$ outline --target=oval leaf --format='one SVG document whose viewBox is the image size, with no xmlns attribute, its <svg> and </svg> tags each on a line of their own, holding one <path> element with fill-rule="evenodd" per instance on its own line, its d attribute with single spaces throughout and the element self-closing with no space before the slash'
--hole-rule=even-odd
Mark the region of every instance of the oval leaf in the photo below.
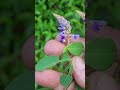
<svg viewBox="0 0 120 90">
<path fill-rule="evenodd" d="M 68 72 L 68 74 L 72 75 L 73 71 L 73 66 L 74 65 L 70 64 L 65 68 L 65 72 Z"/>
<path fill-rule="evenodd" d="M 66 87 L 68 87 L 72 81 L 73 77 L 72 79 L 72 76 L 64 74 L 63 74 L 60 79 L 61 84 Z"/>
<path fill-rule="evenodd" d="M 70 57 L 68 53 L 69 52 L 64 52 L 62 55 L 61 60 L 68 60 L 68 61 L 72 59 Z"/>
<path fill-rule="evenodd" d="M 67 48 L 70 53 L 74 55 L 78 55 L 77 56 L 82 54 L 84 50 L 84 47 L 82 43 L 80 42 L 77 42 L 69 44 Z"/>
<path fill-rule="evenodd" d="M 108 39 L 98 38 L 98 39 L 91 41 L 86 44 L 86 64 L 91 67 L 97 70 L 104 70 L 108 68 L 114 63 L 116 56 L 116 46 L 114 42 L 112 41 L 114 40 Z"/>
<path fill-rule="evenodd" d="M 35 69 L 37 71 L 42 71 L 46 69 L 50 68 L 58 63 L 59 63 L 59 57 L 57 56 L 47 56 L 43 58 L 36 64 Z"/>
</svg>

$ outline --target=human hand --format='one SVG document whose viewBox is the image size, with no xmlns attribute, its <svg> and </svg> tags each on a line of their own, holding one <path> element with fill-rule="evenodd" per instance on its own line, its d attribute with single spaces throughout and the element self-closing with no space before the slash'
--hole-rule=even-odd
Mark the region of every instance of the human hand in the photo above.
<svg viewBox="0 0 120 90">
<path fill-rule="evenodd" d="M 64 88 L 60 83 L 60 79 L 61 73 L 53 70 L 48 70 L 50 69 L 40 72 L 36 71 L 35 74 L 35 82 L 40 85 L 42 86 L 51 88 L 55 90 L 63 90 Z M 74 69 L 73 70 L 73 76 L 75 80 L 80 87 L 85 88 L 85 64 L 83 59 L 79 56 L 74 56 L 72 57 L 73 63 L 72 61 Z M 45 53 L 48 55 L 56 55 L 61 56 L 64 48 L 66 46 L 64 42 L 64 44 L 59 42 L 59 36 L 57 36 L 55 40 L 51 40 L 47 42 L 44 48 Z M 82 42 L 84 45 L 85 47 L 85 39 L 83 38 L 79 38 L 75 40 L 71 40 L 71 42 Z M 75 84 L 73 81 L 68 88 L 67 90 L 75 90 Z"/>
<path fill-rule="evenodd" d="M 90 83 L 89 88 L 91 90 L 120 90 L 120 83 L 116 81 L 113 77 L 106 73 L 101 71 L 97 71 L 93 73 L 89 76 L 89 85 Z"/>
<path fill-rule="evenodd" d="M 111 38 L 115 43 L 117 47 L 117 58 L 116 58 L 119 63 L 120 61 L 120 41 L 118 37 L 120 36 L 120 30 L 118 30 L 114 28 L 107 26 L 101 27 L 99 31 L 94 31 L 93 29 L 93 25 L 91 24 L 87 24 L 86 28 L 87 30 L 86 35 L 85 39 L 86 37 L 86 41 L 88 41 L 99 37 L 99 38 L 103 37 L 101 38 L 105 37 L 106 38 Z"/>
</svg>

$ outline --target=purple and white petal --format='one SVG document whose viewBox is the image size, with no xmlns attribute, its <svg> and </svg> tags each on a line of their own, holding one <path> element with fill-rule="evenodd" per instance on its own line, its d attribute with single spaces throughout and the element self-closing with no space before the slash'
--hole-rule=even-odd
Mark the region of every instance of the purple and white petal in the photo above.
<svg viewBox="0 0 120 90">
<path fill-rule="evenodd" d="M 66 29 L 70 31 L 71 29 L 70 23 L 71 22 L 67 21 L 68 20 L 63 17 L 59 15 L 55 14 L 53 14 L 57 19 L 60 25 L 60 26 L 65 27 L 66 27 Z"/>
<path fill-rule="evenodd" d="M 80 37 L 81 36 L 77 34 L 73 34 L 72 37 L 74 39 L 76 39 Z"/>
</svg>

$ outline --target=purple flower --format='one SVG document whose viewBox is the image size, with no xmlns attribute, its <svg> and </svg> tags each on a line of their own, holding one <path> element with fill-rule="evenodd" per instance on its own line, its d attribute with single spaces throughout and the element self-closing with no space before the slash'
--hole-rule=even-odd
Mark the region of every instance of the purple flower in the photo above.
<svg viewBox="0 0 120 90">
<path fill-rule="evenodd" d="M 60 39 L 61 44 L 62 43 L 66 41 L 64 39 Z"/>
<path fill-rule="evenodd" d="M 60 32 L 61 30 L 64 31 L 62 30 L 67 30 L 71 31 L 71 26 L 69 21 L 68 21 L 63 17 L 59 15 L 55 14 L 53 14 L 57 19 L 60 25 L 59 28 Z"/>
<path fill-rule="evenodd" d="M 65 41 L 65 39 L 67 35 L 66 36 L 66 31 L 63 31 L 59 33 L 60 37 L 60 41 Z"/>
<path fill-rule="evenodd" d="M 60 31 L 59 36 L 60 34 L 60 42 L 65 42 L 65 39 L 68 34 L 71 34 L 71 26 L 69 21 L 68 21 L 63 17 L 59 15 L 55 14 L 53 14 L 57 19 L 59 23 L 59 27 L 58 28 Z"/>
<path fill-rule="evenodd" d="M 61 43 L 66 42 L 65 39 L 67 36 L 70 40 L 70 38 L 76 39 L 80 36 L 76 34 L 72 35 L 71 34 L 71 26 L 69 21 L 68 21 L 63 17 L 59 15 L 55 14 L 53 14 L 57 19 L 59 23 L 59 27 L 58 28 L 60 31 L 59 36 L 60 34 L 60 42 L 63 42 Z"/>
<path fill-rule="evenodd" d="M 76 39 L 80 37 L 81 36 L 77 34 L 73 34 L 72 37 L 74 39 Z"/>
<path fill-rule="evenodd" d="M 65 27 L 58 26 L 60 27 L 57 28 L 61 31 L 65 31 Z"/>
<path fill-rule="evenodd" d="M 93 27 L 93 28 L 95 31 L 99 31 L 100 29 L 103 25 L 97 22 L 94 22 Z"/>
<path fill-rule="evenodd" d="M 101 27 L 108 25 L 107 24 L 107 22 L 98 20 L 91 20 L 91 22 L 93 25 L 93 30 L 95 31 L 99 31 Z"/>
<path fill-rule="evenodd" d="M 93 25 L 94 32 L 95 31 L 99 31 L 100 29 L 99 24 L 95 22 Z"/>
</svg>

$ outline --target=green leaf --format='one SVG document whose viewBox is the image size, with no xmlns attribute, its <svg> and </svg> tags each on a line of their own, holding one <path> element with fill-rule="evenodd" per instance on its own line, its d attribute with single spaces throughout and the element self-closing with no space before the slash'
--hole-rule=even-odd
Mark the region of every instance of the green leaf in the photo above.
<svg viewBox="0 0 120 90">
<path fill-rule="evenodd" d="M 82 43 L 80 42 L 74 42 L 76 43 L 72 43 L 67 46 L 68 51 L 72 54 L 74 55 L 78 55 L 77 56 L 83 53 L 84 49 L 84 47 Z"/>
<path fill-rule="evenodd" d="M 64 52 L 62 55 L 61 60 L 71 60 L 70 56 L 69 56 L 68 52 Z"/>
<path fill-rule="evenodd" d="M 110 39 L 98 38 L 98 39 L 91 41 L 86 44 L 86 64 L 91 67 L 97 70 L 104 70 L 108 68 L 114 63 L 116 56 L 116 46 L 112 39 Z"/>
<path fill-rule="evenodd" d="M 58 63 L 60 62 L 58 61 L 60 61 L 58 56 L 47 56 L 43 58 L 36 64 L 35 69 L 37 71 L 42 71 L 46 69 L 50 68 Z"/>
<path fill-rule="evenodd" d="M 58 60 L 61 62 L 58 69 L 59 69 L 60 72 L 63 72 L 64 70 L 64 68 L 65 64 L 69 62 L 70 60 L 71 62 L 71 59 L 68 53 L 69 52 L 64 52 L 61 57 L 61 60 Z"/>
<path fill-rule="evenodd" d="M 69 75 L 63 74 L 60 79 L 60 81 L 63 86 L 68 87 L 72 81 L 73 77 Z"/>
<path fill-rule="evenodd" d="M 73 66 L 74 65 L 70 64 L 65 68 L 65 72 L 69 71 L 68 72 L 68 74 L 72 75 L 73 71 Z"/>
</svg>

